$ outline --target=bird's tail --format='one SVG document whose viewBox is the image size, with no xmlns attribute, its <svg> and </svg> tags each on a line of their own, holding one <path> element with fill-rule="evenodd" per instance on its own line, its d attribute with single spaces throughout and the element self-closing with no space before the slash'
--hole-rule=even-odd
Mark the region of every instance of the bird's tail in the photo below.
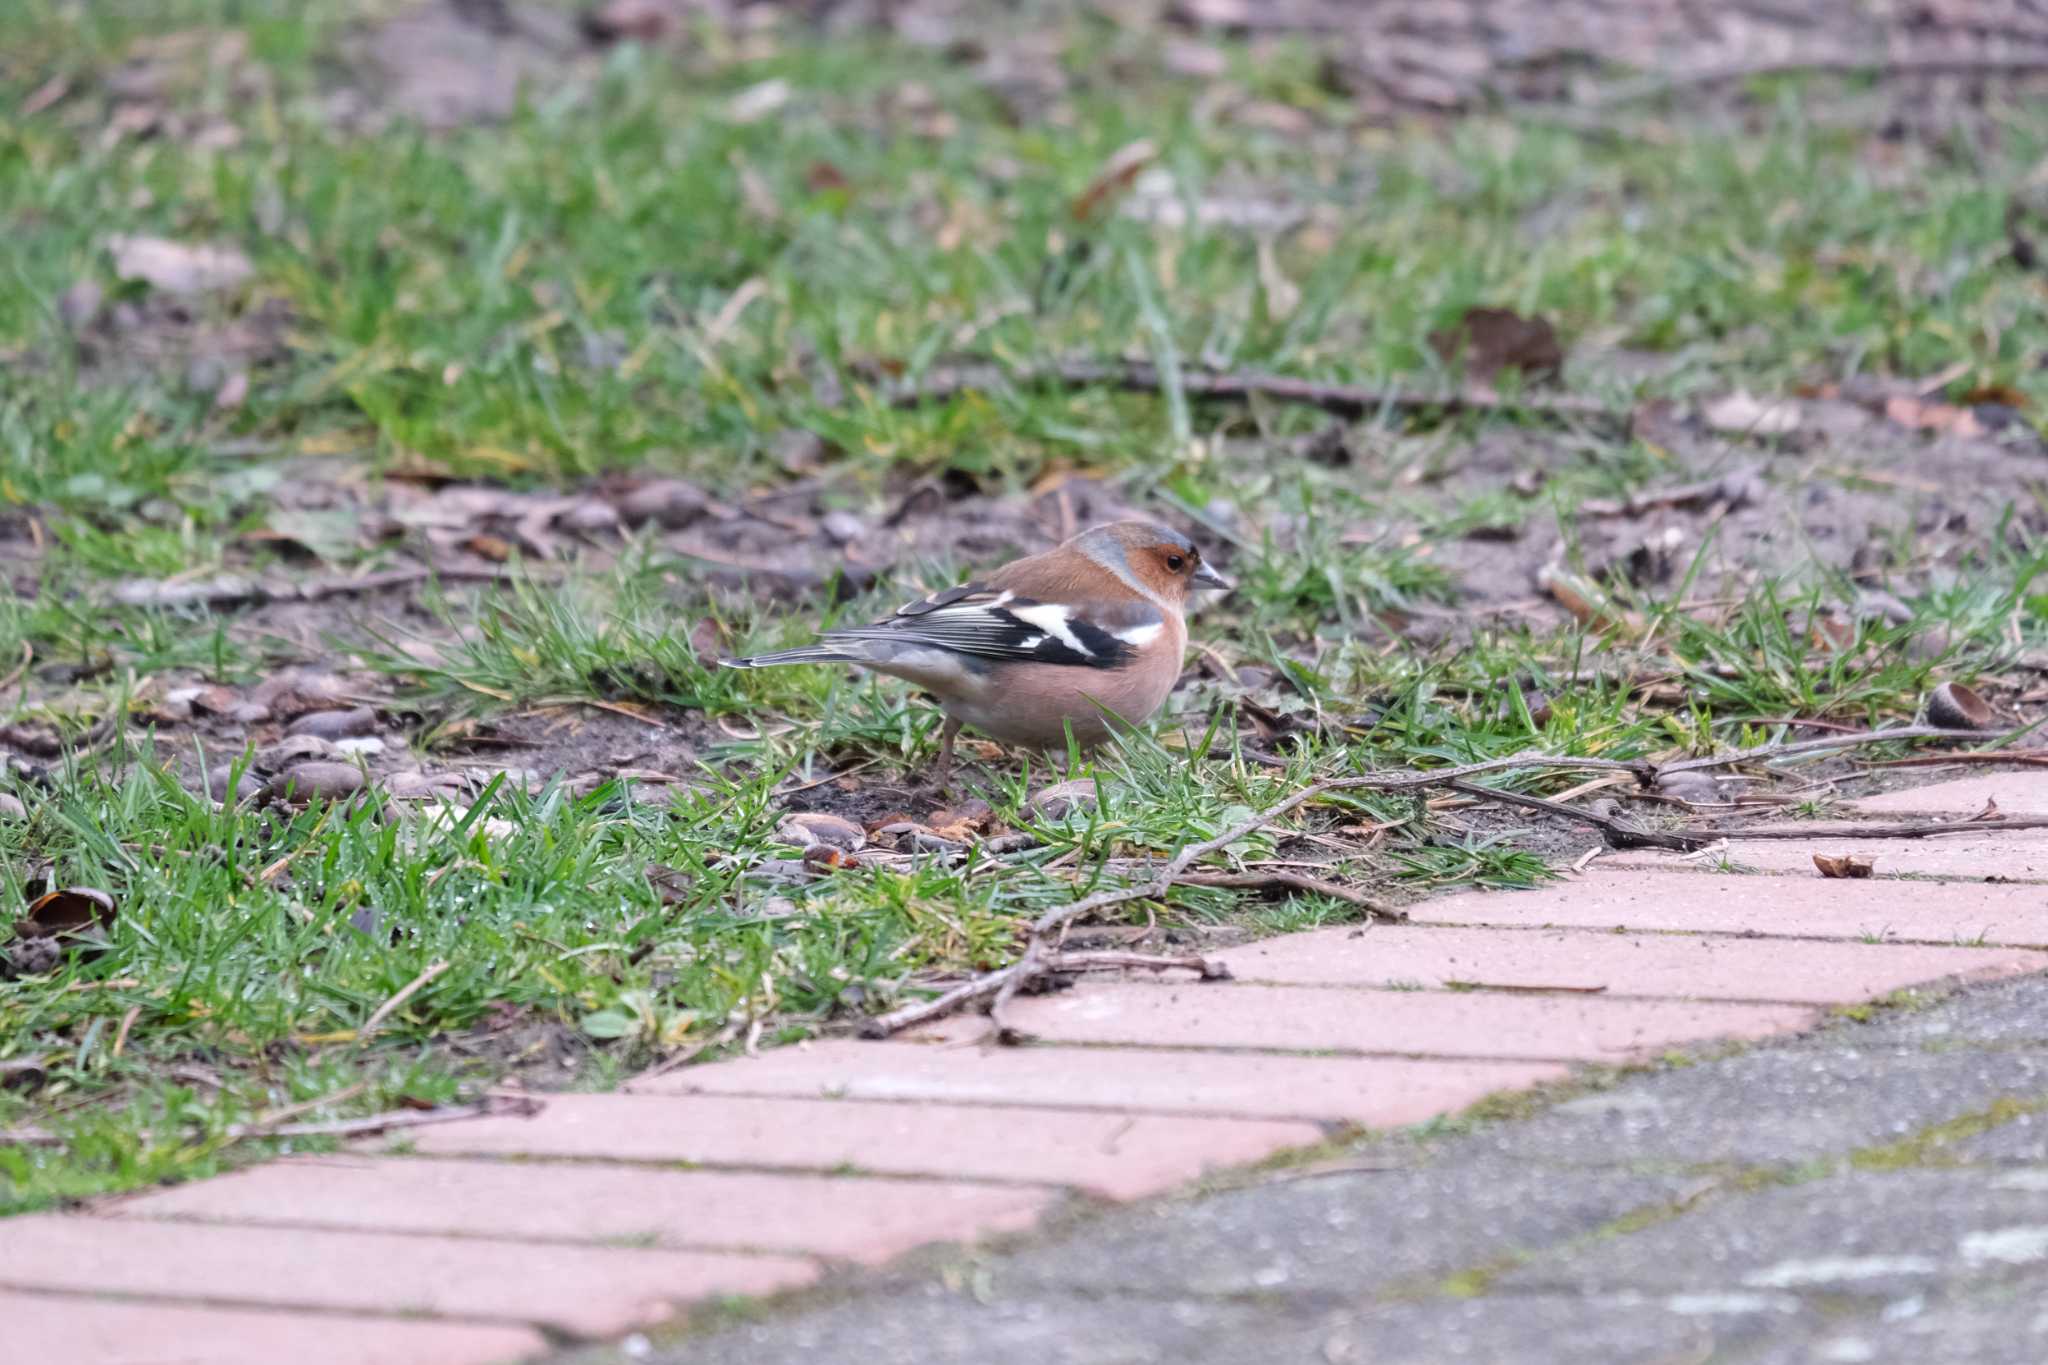
<svg viewBox="0 0 2048 1365">
<path fill-rule="evenodd" d="M 815 644 L 761 655 L 721 659 L 720 666 L 738 669 L 752 669 L 812 663 L 857 661 L 855 656 L 831 645 Z"/>
</svg>

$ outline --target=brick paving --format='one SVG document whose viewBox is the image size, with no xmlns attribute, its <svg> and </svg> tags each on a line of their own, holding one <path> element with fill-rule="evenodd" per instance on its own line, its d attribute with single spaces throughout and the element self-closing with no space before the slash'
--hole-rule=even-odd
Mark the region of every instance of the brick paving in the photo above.
<svg viewBox="0 0 2048 1365">
<path fill-rule="evenodd" d="M 1650 1059 L 1676 1048 L 1802 1032 L 1836 1007 L 1914 987 L 2013 978 L 2048 966 L 2048 832 L 1989 830 L 1951 839 L 1861 845 L 1849 832 L 1828 846 L 1878 855 L 1878 879 L 1821 880 L 1803 844 L 1739 843 L 1705 858 L 1609 854 L 1589 871 L 1530 892 L 1461 894 L 1417 906 L 1411 925 L 1317 931 L 1231 950 L 1232 983 L 1108 979 L 1016 1002 L 1016 1020 L 1046 1041 L 1028 1049 L 993 1049 L 979 1020 L 948 1020 L 891 1043 L 827 1041 L 675 1073 L 616 1094 L 549 1095 L 538 1114 L 422 1128 L 333 1156 L 290 1158 L 211 1180 L 0 1223 L 0 1303 L 7 1359 L 100 1361 L 487 1363 L 681 1320 L 692 1302 L 776 1294 L 931 1243 L 964 1243 L 1017 1232 L 1073 1208 L 1145 1197 L 1362 1128 L 1394 1128 L 1461 1111 L 1485 1096 L 1566 1078 L 1576 1065 Z M 1857 803 L 1858 813 L 1975 815 L 1991 797 L 2010 815 L 2048 811 L 2048 782 L 2026 774 L 1977 777 Z"/>
</svg>

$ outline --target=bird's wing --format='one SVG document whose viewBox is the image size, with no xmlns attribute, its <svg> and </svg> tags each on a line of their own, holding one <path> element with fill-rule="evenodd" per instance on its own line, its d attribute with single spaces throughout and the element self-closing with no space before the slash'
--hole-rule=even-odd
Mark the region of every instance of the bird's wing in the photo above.
<svg viewBox="0 0 2048 1365">
<path fill-rule="evenodd" d="M 1043 602 L 977 581 L 959 585 L 900 607 L 890 618 L 871 625 L 836 629 L 825 634 L 823 641 L 881 640 L 921 644 L 980 659 L 1041 662 L 1069 666 L 1112 668 L 1121 666 L 1165 627 L 1162 613 L 1148 603 L 1102 603 L 1060 604 Z"/>
</svg>

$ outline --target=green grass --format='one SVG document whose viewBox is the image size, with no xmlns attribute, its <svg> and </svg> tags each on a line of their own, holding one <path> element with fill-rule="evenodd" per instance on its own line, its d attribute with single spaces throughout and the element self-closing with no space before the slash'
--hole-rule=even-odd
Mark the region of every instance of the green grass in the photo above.
<svg viewBox="0 0 2048 1365">
<path fill-rule="evenodd" d="M 1141 394 L 1018 383 L 916 409 L 891 406 L 873 376 L 975 352 L 1021 374 L 1052 358 L 1129 356 L 1365 382 L 1446 382 L 1426 337 L 1478 302 L 1546 313 L 1573 348 L 1571 387 L 1622 403 L 1853 377 L 1946 374 L 1951 397 L 1991 384 L 2048 404 L 2040 283 L 2004 260 L 2003 191 L 2048 151 L 2048 125 L 2015 106 L 1981 165 L 1907 142 L 1889 169 L 1790 93 L 1738 133 L 1708 121 L 1649 142 L 1477 119 L 1444 129 L 1349 130 L 1305 49 L 1229 50 L 1235 81 L 1327 120 L 1307 139 L 1241 127 L 1156 63 L 1157 40 L 1084 20 L 1067 30 L 1064 119 L 1018 125 L 962 65 L 867 38 L 702 42 L 682 58 L 621 48 L 574 95 L 542 91 L 503 126 L 338 130 L 324 113 L 353 17 L 282 0 L 101 7 L 23 0 L 0 16 L 0 520 L 42 545 L 0 600 L 0 674 L 34 663 L 0 698 L 0 718 L 79 738 L 104 717 L 129 723 L 101 747 L 8 782 L 29 818 L 0 817 L 0 902 L 13 910 L 35 871 L 118 898 L 109 950 L 0 987 L 0 1060 L 40 1056 L 48 1081 L 0 1095 L 0 1129 L 46 1131 L 51 1145 L 0 1144 L 0 1211 L 206 1171 L 274 1145 L 232 1130 L 468 1096 L 511 1070 L 541 1082 L 601 1085 L 663 1053 L 758 1019 L 769 1042 L 853 1021 L 962 971 L 1004 963 L 1028 917 L 1247 815 L 1317 772 L 1464 762 L 1533 747 L 1612 758 L 1771 739 L 1789 714 L 1861 724 L 1908 717 L 1934 681 L 1989 677 L 2048 633 L 2027 498 L 1964 567 L 1893 584 L 1911 619 L 1858 621 L 1823 647 L 1807 623 L 1857 587 L 1827 573 L 1775 571 L 1708 613 L 1686 606 L 1722 584 L 1606 585 L 1641 632 L 1483 626 L 1444 641 L 1400 624 L 1456 618 L 1466 590 L 1462 537 L 1568 525 L 1574 508 L 1686 477 L 1654 443 L 1506 415 L 1368 422 L 1346 467 L 1272 457 L 1327 421 L 1298 407 L 1215 408 Z M 909 573 L 838 605 L 716 591 L 648 534 L 603 555 L 518 568 L 503 586 L 423 591 L 414 613 L 338 611 L 311 644 L 275 618 L 110 603 L 120 580 L 375 570 L 390 549 L 292 498 L 307 485 L 420 473 L 547 488 L 625 470 L 689 476 L 723 497 L 787 481 L 775 450 L 792 430 L 824 438 L 836 497 L 858 506 L 923 475 L 1016 491 L 1059 469 L 1098 475 L 1131 499 L 1196 514 L 1232 544 L 1239 591 L 1201 614 L 1194 633 L 1222 662 L 1286 679 L 1259 695 L 1305 730 L 1255 761 L 1218 688 L 1193 682 L 1155 735 L 1093 759 L 1104 803 L 1055 825 L 1029 815 L 1027 794 L 1067 764 L 997 762 L 975 779 L 1001 819 L 1041 840 L 1011 861 L 869 868 L 798 886 L 764 874 L 792 788 L 849 769 L 873 785 L 920 773 L 936 749 L 936 715 L 895 684 L 818 669 L 739 674 L 709 666 L 692 628 L 734 653 L 793 642 L 814 622 L 892 607 Z M 414 759 L 451 767 L 467 724 L 593 701 L 643 708 L 690 733 L 696 760 L 665 806 L 645 786 L 499 783 L 440 817 L 381 798 L 337 808 L 217 807 L 175 779 L 191 740 L 145 724 L 162 682 L 251 684 L 317 649 L 389 684 Z M 250 284 L 189 304 L 202 329 L 285 318 L 240 407 L 221 412 L 184 366 L 82 359 L 56 303 L 81 278 L 157 320 L 161 301 L 113 278 L 103 243 L 115 232 L 234 243 L 255 266 Z M 1388 897 L 1542 879 L 1523 828 L 1397 796 L 1345 795 L 1310 810 L 1298 826 L 1343 847 L 1345 875 Z M 103 136 L 98 78 L 140 36 L 223 25 L 242 29 L 270 79 L 249 95 L 187 71 L 169 101 L 233 126 L 233 146 Z M 1248 193 L 1297 203 L 1309 217 L 1272 254 L 1301 299 L 1290 312 L 1260 278 L 1256 240 L 1222 225 L 1169 232 L 1125 216 L 1078 227 L 1068 206 L 1112 151 L 1148 136 L 1183 202 Z M 1190 890 L 1151 910 L 1171 927 L 1276 932 L 1355 919 L 1343 903 Z M 1461 470 L 1472 450 L 1539 442 L 1547 480 L 1533 496 Z M 772 119 L 736 121 L 732 97 L 776 79 L 793 93 Z M 1655 352 L 1655 378 L 1622 380 L 1604 362 L 1619 351 Z M 53 72 L 74 90 L 41 114 L 19 111 Z M 386 1002 L 441 963 L 367 1041 L 356 1035 Z M 1500 782 L 1556 793 L 1573 779 L 1518 775 Z M 317 565 L 264 534 L 314 539 Z M 1232 853 L 1280 856 L 1271 832 Z M 933 583 L 966 564 L 915 566 Z"/>
</svg>

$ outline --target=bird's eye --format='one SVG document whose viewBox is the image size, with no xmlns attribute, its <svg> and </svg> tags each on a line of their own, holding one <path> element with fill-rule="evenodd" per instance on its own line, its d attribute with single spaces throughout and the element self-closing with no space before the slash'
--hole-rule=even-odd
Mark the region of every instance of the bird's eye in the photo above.
<svg viewBox="0 0 2048 1365">
<path fill-rule="evenodd" d="M 1169 554 L 1166 559 L 1166 564 L 1170 572 L 1179 573 L 1185 566 L 1185 561 L 1182 555 L 1176 554 Z"/>
</svg>

